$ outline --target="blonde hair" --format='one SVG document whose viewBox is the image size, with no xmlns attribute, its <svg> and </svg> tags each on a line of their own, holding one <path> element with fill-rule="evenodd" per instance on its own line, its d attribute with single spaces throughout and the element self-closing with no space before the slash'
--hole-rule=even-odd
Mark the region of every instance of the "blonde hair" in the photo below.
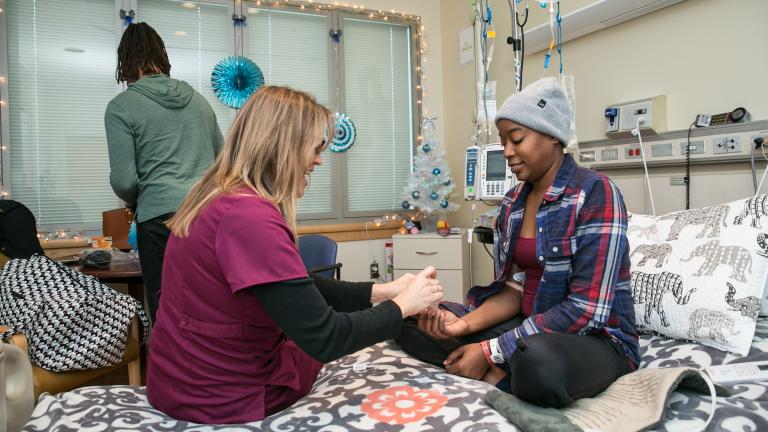
<svg viewBox="0 0 768 432">
<path fill-rule="evenodd" d="M 331 112 L 306 93 L 285 87 L 269 86 L 260 89 L 249 98 L 238 113 L 230 130 L 224 147 L 213 165 L 192 188 L 176 213 L 167 223 L 172 233 L 180 237 L 188 237 L 191 224 L 213 199 L 223 194 L 231 193 L 241 185 L 249 188 L 278 207 L 291 230 L 295 232 L 298 197 L 305 180 L 307 162 L 319 144 L 333 133 L 334 123 Z"/>
</svg>

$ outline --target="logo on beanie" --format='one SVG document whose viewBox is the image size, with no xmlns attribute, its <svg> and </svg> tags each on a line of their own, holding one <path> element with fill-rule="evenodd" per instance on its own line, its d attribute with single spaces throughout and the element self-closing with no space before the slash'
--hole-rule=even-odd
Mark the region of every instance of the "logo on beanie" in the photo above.
<svg viewBox="0 0 768 432">
<path fill-rule="evenodd" d="M 538 103 L 538 107 L 543 108 L 545 107 L 547 103 L 544 99 L 540 99 L 540 101 Z"/>
</svg>

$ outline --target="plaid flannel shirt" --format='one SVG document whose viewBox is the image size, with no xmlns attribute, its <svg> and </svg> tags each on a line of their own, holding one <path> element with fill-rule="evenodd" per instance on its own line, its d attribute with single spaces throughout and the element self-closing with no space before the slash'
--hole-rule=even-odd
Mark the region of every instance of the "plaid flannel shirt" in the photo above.
<svg viewBox="0 0 768 432">
<path fill-rule="evenodd" d="M 627 232 L 627 214 L 621 194 L 612 181 L 600 173 L 578 166 L 571 155 L 566 155 L 553 183 L 547 191 L 536 215 L 536 255 L 544 271 L 537 291 L 531 316 L 527 317 L 521 326 L 499 337 L 498 342 L 506 361 L 517 348 L 516 340 L 537 333 L 605 334 L 622 346 L 628 358 L 636 367 L 639 363 L 638 341 L 630 283 L 630 264 Z M 526 183 L 521 183 L 508 192 L 502 201 L 496 223 L 494 252 L 495 280 L 490 286 L 474 286 L 468 293 L 470 310 L 480 306 L 486 299 L 500 291 L 504 286 L 512 266 L 515 244 L 521 229 L 526 198 L 532 187 Z"/>
</svg>

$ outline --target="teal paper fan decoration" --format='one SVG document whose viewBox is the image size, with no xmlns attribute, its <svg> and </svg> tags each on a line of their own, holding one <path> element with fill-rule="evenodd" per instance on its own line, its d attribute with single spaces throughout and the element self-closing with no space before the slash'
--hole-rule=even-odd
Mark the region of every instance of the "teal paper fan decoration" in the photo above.
<svg viewBox="0 0 768 432">
<path fill-rule="evenodd" d="M 356 136 L 356 129 L 354 124 L 349 117 L 344 114 L 336 113 L 336 124 L 334 136 L 329 148 L 331 151 L 338 152 L 343 152 L 349 149 L 354 144 Z"/>
<path fill-rule="evenodd" d="M 264 85 L 264 79 L 263 74 L 259 67 L 251 60 L 242 56 L 229 56 L 219 61 L 212 71 L 211 80 L 214 93 L 222 102 L 230 107 L 240 109 L 248 98 L 255 90 Z"/>
</svg>

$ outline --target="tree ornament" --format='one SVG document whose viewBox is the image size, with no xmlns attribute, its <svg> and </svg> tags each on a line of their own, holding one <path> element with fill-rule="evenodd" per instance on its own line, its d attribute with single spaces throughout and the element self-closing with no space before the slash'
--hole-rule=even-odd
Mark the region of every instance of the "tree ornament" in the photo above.
<svg viewBox="0 0 768 432">
<path fill-rule="evenodd" d="M 451 183 L 451 179 L 449 178 L 447 178 L 443 183 L 444 186 L 449 186 Z"/>
<path fill-rule="evenodd" d="M 211 78 L 212 89 L 217 97 L 228 106 L 234 108 L 239 109 L 256 89 L 264 85 L 264 78 L 261 70 L 254 62 L 247 58 L 242 56 L 229 56 L 219 61 L 212 71 Z"/>
<path fill-rule="evenodd" d="M 329 148 L 332 152 L 343 152 L 349 149 L 354 144 L 356 137 L 356 127 L 349 117 L 344 114 L 336 113 L 336 123 L 334 136 Z"/>
<path fill-rule="evenodd" d="M 438 198 L 438 194 L 435 192 L 431 192 L 430 197 L 432 200 L 436 200 Z"/>
<path fill-rule="evenodd" d="M 450 203 L 446 200 L 444 199 L 440 201 L 440 207 L 443 208 L 447 208 L 449 204 Z"/>
<path fill-rule="evenodd" d="M 413 191 L 411 194 L 411 195 L 413 198 L 418 200 L 420 198 L 421 194 L 419 191 Z"/>
<path fill-rule="evenodd" d="M 436 176 L 440 175 L 441 171 L 439 167 L 438 169 L 437 167 L 432 170 L 432 174 Z"/>
<path fill-rule="evenodd" d="M 422 147 L 423 152 L 425 153 L 429 153 L 432 149 L 430 145 L 425 143 Z"/>
</svg>

